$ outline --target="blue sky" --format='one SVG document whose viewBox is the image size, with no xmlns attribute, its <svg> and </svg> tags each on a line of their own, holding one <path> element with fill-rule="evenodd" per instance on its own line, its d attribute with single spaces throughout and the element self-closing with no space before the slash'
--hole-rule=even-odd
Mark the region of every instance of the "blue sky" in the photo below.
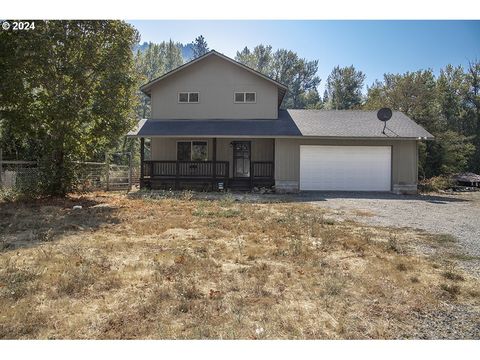
<svg viewBox="0 0 480 360">
<path fill-rule="evenodd" d="M 181 20 L 141 20 L 129 22 L 138 29 L 141 35 L 141 42 L 147 41 L 158 42 L 171 39 L 183 43 L 191 42 L 195 37 L 201 34 L 206 38 L 209 47 L 231 57 L 235 56 L 236 51 L 247 46 L 251 48 L 260 43 L 272 45 L 274 49 L 281 48 L 292 50 L 308 60 L 319 59 L 318 74 L 322 80 L 319 90 L 323 92 L 325 81 L 332 68 L 337 65 L 344 66 L 353 65 L 366 74 L 366 85 L 370 85 L 375 79 L 382 79 L 385 72 L 400 73 L 430 68 L 437 74 L 440 68 L 449 63 L 466 66 L 469 60 L 480 59 L 480 21 L 353 21 L 339 21 L 329 20 L 309 21 L 295 20 L 283 21 L 277 20 L 251 21 L 239 20 L 219 21 L 201 20 L 197 21 Z"/>
</svg>

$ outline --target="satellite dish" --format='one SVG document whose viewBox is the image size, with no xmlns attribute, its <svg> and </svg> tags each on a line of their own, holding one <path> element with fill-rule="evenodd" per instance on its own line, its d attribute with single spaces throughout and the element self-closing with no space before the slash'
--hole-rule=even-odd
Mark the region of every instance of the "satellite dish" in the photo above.
<svg viewBox="0 0 480 360">
<path fill-rule="evenodd" d="M 391 119 L 392 115 L 392 110 L 389 108 L 381 108 L 377 113 L 377 118 L 381 121 L 385 122 Z"/>
<path fill-rule="evenodd" d="M 384 122 L 384 125 L 382 133 L 385 134 L 386 125 L 387 121 L 391 119 L 392 115 L 393 114 L 391 109 L 389 108 L 381 108 L 377 113 L 377 117 L 380 121 Z"/>
</svg>

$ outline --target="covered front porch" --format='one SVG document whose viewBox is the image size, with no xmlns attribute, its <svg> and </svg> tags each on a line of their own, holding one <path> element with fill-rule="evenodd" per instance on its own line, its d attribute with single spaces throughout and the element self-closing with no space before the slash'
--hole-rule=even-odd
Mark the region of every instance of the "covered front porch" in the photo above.
<svg viewBox="0 0 480 360">
<path fill-rule="evenodd" d="M 143 136 L 140 141 L 141 147 L 141 165 L 140 184 L 141 188 L 158 189 L 180 189 L 221 190 L 225 189 L 240 190 L 247 190 L 257 187 L 270 187 L 274 185 L 274 168 L 275 140 L 271 138 L 216 138 L 153 137 L 146 140 Z"/>
</svg>

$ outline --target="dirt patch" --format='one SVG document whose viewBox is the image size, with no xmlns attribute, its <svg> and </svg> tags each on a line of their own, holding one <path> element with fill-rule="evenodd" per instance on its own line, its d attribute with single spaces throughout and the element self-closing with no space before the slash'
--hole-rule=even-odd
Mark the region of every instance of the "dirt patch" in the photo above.
<svg viewBox="0 0 480 360">
<path fill-rule="evenodd" d="M 172 228 L 165 231 L 161 236 L 162 238 L 167 239 L 173 240 L 176 239 L 181 239 L 186 241 L 193 240 L 197 240 L 201 238 L 202 238 L 202 236 L 197 230 L 193 229 Z"/>
<path fill-rule="evenodd" d="M 357 216 L 366 217 L 374 217 L 375 215 L 376 214 L 371 211 L 362 210 L 356 209 L 358 210 L 354 210 L 354 214 Z"/>
</svg>

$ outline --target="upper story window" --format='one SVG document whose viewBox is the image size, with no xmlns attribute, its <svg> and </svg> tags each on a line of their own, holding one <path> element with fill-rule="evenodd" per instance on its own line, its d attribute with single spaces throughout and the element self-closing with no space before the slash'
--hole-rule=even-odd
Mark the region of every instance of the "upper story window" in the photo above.
<svg viewBox="0 0 480 360">
<path fill-rule="evenodd" d="M 254 92 L 235 92 L 234 95 L 234 102 L 237 103 L 255 103 L 256 101 L 256 93 Z"/>
<path fill-rule="evenodd" d="M 178 102 L 181 103 L 199 103 L 199 92 L 179 92 L 178 95 Z"/>
</svg>

